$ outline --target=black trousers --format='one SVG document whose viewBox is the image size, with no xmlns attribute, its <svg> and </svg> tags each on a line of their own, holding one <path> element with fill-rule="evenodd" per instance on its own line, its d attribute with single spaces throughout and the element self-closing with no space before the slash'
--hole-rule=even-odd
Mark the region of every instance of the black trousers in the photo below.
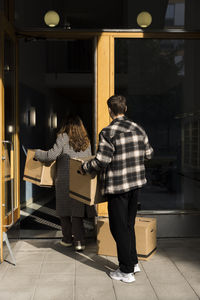
<svg viewBox="0 0 200 300">
<path fill-rule="evenodd" d="M 134 265 L 138 263 L 135 238 L 135 232 L 134 228 L 137 209 L 138 189 L 135 189 L 128 192 L 121 194 L 108 194 L 108 208 L 109 218 L 110 230 L 116 243 L 119 265 L 120 270 L 125 273 L 132 273 L 134 270 Z"/>
<path fill-rule="evenodd" d="M 80 242 L 84 244 L 85 242 L 85 232 L 83 222 L 83 217 L 73 217 L 68 216 L 64 217 L 60 217 L 62 230 L 63 238 L 64 241 L 69 243 L 72 242 L 72 235 L 74 241 L 82 241 Z"/>
</svg>

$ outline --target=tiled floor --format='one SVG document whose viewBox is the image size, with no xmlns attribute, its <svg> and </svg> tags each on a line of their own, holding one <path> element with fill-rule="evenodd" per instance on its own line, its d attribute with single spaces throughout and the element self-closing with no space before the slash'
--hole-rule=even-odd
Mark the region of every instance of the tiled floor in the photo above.
<svg viewBox="0 0 200 300">
<path fill-rule="evenodd" d="M 117 268 L 117 258 L 100 256 L 96 255 L 96 245 L 93 241 L 88 242 L 87 249 L 81 253 L 76 253 L 71 249 L 60 246 L 57 239 L 45 240 L 40 239 L 28 240 L 19 240 L 14 247 L 14 253 L 17 263 L 16 267 L 9 263 L 10 257 L 0 265 L 0 300 L 26 300 L 30 299 L 39 300 L 51 299 L 58 300 L 67 299 L 82 300 L 127 300 L 131 299 L 142 300 L 160 299 L 165 300 L 193 300 L 200 299 L 200 238 L 192 239 L 162 239 L 158 240 L 158 252 L 148 261 L 140 261 L 141 272 L 136 275 L 136 281 L 130 284 L 126 284 L 118 281 L 112 281 L 108 275 L 109 270 Z"/>
</svg>

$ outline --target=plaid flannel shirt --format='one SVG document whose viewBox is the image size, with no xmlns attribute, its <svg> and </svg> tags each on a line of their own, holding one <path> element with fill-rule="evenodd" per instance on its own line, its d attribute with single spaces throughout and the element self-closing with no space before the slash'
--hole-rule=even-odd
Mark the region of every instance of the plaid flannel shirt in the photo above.
<svg viewBox="0 0 200 300">
<path fill-rule="evenodd" d="M 144 160 L 151 158 L 153 151 L 149 143 L 148 138 L 145 132 L 141 127 L 124 116 L 114 119 L 109 125 L 100 132 L 98 149 L 94 159 L 91 160 L 84 163 L 82 167 L 85 172 L 91 173 L 95 171 L 100 172 L 101 180 L 101 191 L 103 195 L 108 194 L 112 194 L 128 192 L 129 190 L 143 186 L 146 182 Z"/>
</svg>

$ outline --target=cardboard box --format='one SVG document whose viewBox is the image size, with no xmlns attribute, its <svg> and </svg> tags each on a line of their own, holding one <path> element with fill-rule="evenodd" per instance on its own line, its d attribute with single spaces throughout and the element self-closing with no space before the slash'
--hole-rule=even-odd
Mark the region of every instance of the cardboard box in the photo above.
<svg viewBox="0 0 200 300">
<path fill-rule="evenodd" d="M 156 251 L 156 218 L 150 218 L 136 217 L 135 227 L 136 241 L 136 247 L 139 260 L 148 260 Z M 113 256 L 117 256 L 116 244 L 110 232 L 109 223 L 109 218 L 98 218 L 97 225 L 97 244 L 98 248 L 97 253 L 100 255 Z"/>
<path fill-rule="evenodd" d="M 55 169 L 56 165 L 54 161 L 50 164 L 45 164 L 38 161 L 33 160 L 35 154 L 35 150 L 32 149 L 28 149 L 24 172 L 23 180 L 28 181 L 34 184 L 45 187 L 50 187 L 54 185 L 54 181 Z"/>
<path fill-rule="evenodd" d="M 83 174 L 78 173 L 78 171 L 82 163 L 92 158 L 93 157 L 89 157 L 85 158 L 78 158 L 80 159 L 72 158 L 70 160 L 70 174 L 69 178 L 70 182 L 69 187 L 70 185 L 70 195 L 72 198 L 84 203 L 88 205 L 93 205 L 101 202 L 105 202 L 106 200 L 102 196 L 100 190 L 99 181 L 99 177 L 97 176 L 93 177 L 89 174 L 81 175 Z"/>
</svg>

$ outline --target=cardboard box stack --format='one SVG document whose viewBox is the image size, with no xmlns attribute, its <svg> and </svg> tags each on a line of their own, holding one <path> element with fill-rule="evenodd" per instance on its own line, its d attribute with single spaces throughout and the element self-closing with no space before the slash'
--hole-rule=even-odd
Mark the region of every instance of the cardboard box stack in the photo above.
<svg viewBox="0 0 200 300">
<path fill-rule="evenodd" d="M 136 217 L 135 227 L 136 241 L 136 247 L 138 255 L 138 260 L 148 260 L 156 251 L 156 218 L 150 218 Z M 113 256 L 117 256 L 116 244 L 110 232 L 109 223 L 108 218 L 98 218 L 97 225 L 97 244 L 98 248 L 97 253 L 100 255 Z"/>
<path fill-rule="evenodd" d="M 98 214 L 104 217 L 98 217 L 97 224 L 97 231 L 98 253 L 99 255 L 117 256 L 116 246 L 115 242 L 110 232 L 107 208 L 107 203 L 101 203 L 106 201 L 101 195 L 98 175 L 94 177 L 88 174 L 82 175 L 78 171 L 83 161 L 91 159 L 92 157 L 88 158 L 70 159 L 70 193 L 71 197 L 88 205 L 93 205 L 99 203 L 98 206 L 104 207 L 103 210 Z M 138 254 L 138 258 L 142 260 L 147 260 L 156 252 L 156 218 L 149 218 L 137 217 L 135 225 L 136 241 L 136 246 Z M 48 165 L 34 160 L 35 150 L 28 149 L 23 179 L 37 185 L 42 186 L 49 187 L 54 185 L 55 169 L 56 165 L 55 162 Z"/>
</svg>

